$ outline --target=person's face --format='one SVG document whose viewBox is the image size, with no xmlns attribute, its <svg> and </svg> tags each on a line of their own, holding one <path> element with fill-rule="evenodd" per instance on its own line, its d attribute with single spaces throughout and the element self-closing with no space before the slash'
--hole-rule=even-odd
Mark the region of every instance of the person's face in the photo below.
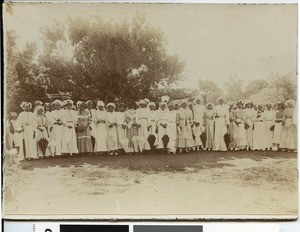
<svg viewBox="0 0 300 232">
<path fill-rule="evenodd" d="M 98 106 L 98 109 L 101 111 L 103 111 L 104 107 L 102 106 Z"/>
<path fill-rule="evenodd" d="M 146 104 L 140 104 L 141 109 L 142 108 L 146 108 Z"/>
<path fill-rule="evenodd" d="M 124 112 L 125 110 L 125 106 L 124 105 L 120 105 L 119 110 L 121 111 L 119 112 Z"/>
<path fill-rule="evenodd" d="M 222 99 L 220 99 L 219 102 L 220 105 L 223 105 L 224 104 L 224 100 Z"/>
<path fill-rule="evenodd" d="M 154 110 L 152 111 L 156 110 L 156 107 L 152 105 L 150 106 L 150 110 Z"/>
<path fill-rule="evenodd" d="M 258 109 L 257 106 L 254 106 L 254 110 L 257 110 Z"/>
<path fill-rule="evenodd" d="M 263 107 L 260 105 L 259 107 L 258 105 L 258 110 L 260 110 L 261 111 Z"/>
<path fill-rule="evenodd" d="M 40 110 L 38 110 L 37 114 L 40 115 L 42 115 L 43 111 L 41 108 Z"/>
<path fill-rule="evenodd" d="M 193 109 L 193 105 L 191 104 L 190 103 L 189 108 L 192 110 Z"/>
<path fill-rule="evenodd" d="M 172 105 L 170 105 L 169 108 L 170 111 L 173 111 L 174 110 L 174 106 Z"/>
<path fill-rule="evenodd" d="M 267 105 L 267 109 L 270 110 L 271 110 L 272 106 L 271 105 Z"/>
<path fill-rule="evenodd" d="M 251 108 L 251 104 L 247 104 L 246 108 L 247 107 L 249 110 Z"/>
<path fill-rule="evenodd" d="M 80 110 L 82 110 L 82 111 L 86 109 L 86 107 L 87 107 L 85 103 L 82 103 L 80 106 Z"/>
<path fill-rule="evenodd" d="M 212 110 L 212 108 L 213 108 L 211 104 L 210 103 L 207 107 L 208 110 Z"/>
<path fill-rule="evenodd" d="M 12 115 L 10 116 L 12 120 L 16 120 L 17 119 L 17 115 Z"/>
<path fill-rule="evenodd" d="M 25 111 L 28 112 L 30 111 L 30 106 L 28 105 L 25 106 Z"/>
<path fill-rule="evenodd" d="M 48 105 L 44 105 L 45 112 L 46 111 L 50 111 L 50 106 Z"/>
<path fill-rule="evenodd" d="M 108 110 L 109 112 L 113 112 L 114 107 L 112 106 L 108 106 Z"/>
<path fill-rule="evenodd" d="M 240 110 L 243 106 L 243 104 L 242 103 L 238 103 L 238 105 L 237 105 Z"/>
<path fill-rule="evenodd" d="M 87 109 L 92 109 L 93 107 L 93 103 L 91 102 L 89 102 L 87 106 L 89 108 Z"/>
<path fill-rule="evenodd" d="M 61 109 L 61 105 L 60 104 L 56 104 L 55 107 L 56 110 L 60 110 Z"/>
<path fill-rule="evenodd" d="M 175 104 L 175 110 L 178 110 L 179 109 L 179 105 L 177 104 Z"/>
<path fill-rule="evenodd" d="M 198 99 L 196 102 L 196 104 L 200 105 L 201 103 L 202 102 Z"/>
<path fill-rule="evenodd" d="M 166 106 L 164 105 L 162 105 L 161 108 L 163 110 L 165 110 Z"/>
<path fill-rule="evenodd" d="M 72 106 L 69 102 L 68 104 L 67 102 L 66 107 L 69 111 L 70 110 Z"/>
<path fill-rule="evenodd" d="M 188 107 L 187 106 L 187 103 L 183 103 L 182 106 L 184 108 Z"/>
</svg>

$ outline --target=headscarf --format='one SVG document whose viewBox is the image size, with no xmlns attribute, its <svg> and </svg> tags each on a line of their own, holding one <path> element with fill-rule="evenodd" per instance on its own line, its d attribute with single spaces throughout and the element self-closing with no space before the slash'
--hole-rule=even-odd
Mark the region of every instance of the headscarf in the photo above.
<svg viewBox="0 0 300 232">
<path fill-rule="evenodd" d="M 156 107 L 156 104 L 153 102 L 149 102 L 148 106 L 150 106 L 148 107 L 152 106 Z"/>
<path fill-rule="evenodd" d="M 143 105 L 141 104 L 146 105 L 146 101 L 144 100 L 140 100 L 139 103 L 139 105 Z"/>
<path fill-rule="evenodd" d="M 197 104 L 197 101 L 200 100 L 200 104 L 204 102 L 203 101 L 202 97 L 198 96 L 199 97 L 195 97 L 194 102 L 193 100 L 194 104 Z"/>
<path fill-rule="evenodd" d="M 34 106 L 43 105 L 43 102 L 39 100 L 35 100 L 37 101 L 34 101 Z"/>
<path fill-rule="evenodd" d="M 213 108 L 214 108 L 214 104 L 212 102 L 208 102 L 206 105 L 206 110 L 210 104 L 212 107 Z"/>
<path fill-rule="evenodd" d="M 34 110 L 34 114 L 37 115 L 38 111 L 42 110 L 43 111 L 42 114 L 44 114 L 45 110 L 44 112 L 44 107 L 40 105 L 36 106 Z"/>
<path fill-rule="evenodd" d="M 56 99 L 53 103 L 54 105 L 59 104 L 61 106 L 65 105 L 64 104 L 63 102 L 57 99 L 57 101 Z"/>
<path fill-rule="evenodd" d="M 105 106 L 104 102 L 99 100 L 98 102 L 97 100 L 97 107 L 101 107 L 100 106 L 104 107 Z"/>
<path fill-rule="evenodd" d="M 116 106 L 115 103 L 110 102 L 110 103 L 107 104 L 107 109 L 110 105 L 111 106 L 115 109 Z"/>
<path fill-rule="evenodd" d="M 83 102 L 81 101 L 77 101 L 76 105 L 77 107 L 78 110 Z"/>
<path fill-rule="evenodd" d="M 24 111 L 25 109 L 26 108 L 24 107 L 29 106 L 30 110 L 32 108 L 32 104 L 29 102 L 22 102 L 20 106 Z"/>
<path fill-rule="evenodd" d="M 145 98 L 144 101 L 145 101 L 148 106 L 150 102 L 150 100 L 148 98 Z"/>
</svg>

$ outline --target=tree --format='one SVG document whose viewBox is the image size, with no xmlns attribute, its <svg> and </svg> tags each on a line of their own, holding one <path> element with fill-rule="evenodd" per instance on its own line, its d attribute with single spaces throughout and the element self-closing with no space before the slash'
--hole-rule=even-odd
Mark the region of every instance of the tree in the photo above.
<svg viewBox="0 0 300 232">
<path fill-rule="evenodd" d="M 224 84 L 226 88 L 226 100 L 231 102 L 235 102 L 239 100 L 243 100 L 244 99 L 243 86 L 243 81 L 239 78 L 238 77 L 233 75 L 229 77 L 228 82 L 227 80 Z"/>
<path fill-rule="evenodd" d="M 162 31 L 157 28 L 150 27 L 143 16 L 137 15 L 131 23 L 124 22 L 120 23 L 105 22 L 100 18 L 94 18 L 94 20 L 90 21 L 79 18 L 69 18 L 67 30 L 58 23 L 50 27 L 46 27 L 42 29 L 45 51 L 40 60 L 43 70 L 44 77 L 49 81 L 49 85 L 48 92 L 71 92 L 75 99 L 90 98 L 94 99 L 98 98 L 107 102 L 117 97 L 124 99 L 137 99 L 150 96 L 150 90 L 159 88 L 159 86 L 165 86 L 180 80 L 184 65 L 179 59 L 177 55 L 171 55 L 167 54 L 165 47 L 167 41 Z M 71 51 L 64 54 L 65 50 Z"/>
<path fill-rule="evenodd" d="M 261 90 L 267 87 L 268 87 L 269 83 L 269 82 L 263 79 L 258 79 L 260 80 L 253 80 L 249 82 L 245 88 L 244 97 L 247 98 L 254 94 L 258 93 Z"/>
<path fill-rule="evenodd" d="M 199 79 L 198 84 L 199 88 L 202 92 L 206 92 L 207 94 L 206 102 L 211 102 L 215 104 L 216 103 L 218 98 L 224 95 L 222 91 L 214 81 L 205 80 Z"/>
</svg>

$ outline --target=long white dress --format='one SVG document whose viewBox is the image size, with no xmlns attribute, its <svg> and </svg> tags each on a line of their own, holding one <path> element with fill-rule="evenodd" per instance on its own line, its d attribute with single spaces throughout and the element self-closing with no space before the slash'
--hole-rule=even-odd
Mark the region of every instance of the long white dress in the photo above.
<svg viewBox="0 0 300 232">
<path fill-rule="evenodd" d="M 271 110 L 265 110 L 263 115 L 264 115 L 265 132 L 266 142 L 266 147 L 267 149 L 271 149 L 273 145 L 272 146 L 273 133 L 275 132 L 270 130 L 270 129 L 275 123 L 275 111 Z"/>
<path fill-rule="evenodd" d="M 244 108 L 245 124 L 249 126 L 247 129 L 245 129 L 246 136 L 247 146 L 251 148 L 253 147 L 253 123 L 254 125 L 253 119 L 255 116 L 256 111 L 252 108 L 246 108 L 245 110 Z"/>
<path fill-rule="evenodd" d="M 164 135 L 168 135 L 167 132 L 167 128 L 164 128 L 163 125 L 169 126 L 168 125 L 168 115 L 169 113 L 167 109 L 163 110 L 160 108 L 159 108 L 156 113 L 156 122 L 158 130 L 157 137 L 157 148 L 159 149 L 163 149 L 164 147 L 163 141 L 162 139 Z"/>
<path fill-rule="evenodd" d="M 234 111 L 235 113 L 235 123 L 236 127 L 235 129 L 236 135 L 237 147 L 241 149 L 243 149 L 246 147 L 247 143 L 246 135 L 245 124 L 245 114 L 244 109 L 238 109 Z"/>
<path fill-rule="evenodd" d="M 170 111 L 169 110 L 167 120 L 168 118 L 167 127 L 167 133 L 169 137 L 169 142 L 167 146 L 167 147 L 169 150 L 169 151 L 174 153 L 176 152 L 176 148 L 177 132 L 176 115 L 176 111 Z"/>
<path fill-rule="evenodd" d="M 17 122 L 18 126 L 20 126 L 23 130 L 22 134 L 23 140 L 19 154 L 19 159 L 22 160 L 25 158 L 37 158 L 36 134 L 35 128 L 37 127 L 36 116 L 31 112 L 26 112 L 24 111 L 19 114 Z"/>
<path fill-rule="evenodd" d="M 125 112 L 116 112 L 117 131 L 118 139 L 118 143 L 119 149 L 123 149 L 122 145 L 124 140 L 127 136 L 127 128 L 124 129 L 123 126 L 127 126 L 127 123 L 125 121 Z M 126 148 L 127 150 L 127 147 Z"/>
<path fill-rule="evenodd" d="M 96 109 L 95 116 L 96 134 L 96 140 L 95 151 L 98 152 L 104 152 L 108 151 L 107 142 L 107 128 L 106 124 L 107 120 L 107 115 L 106 111 L 102 110 L 103 111 L 97 110 Z"/>
<path fill-rule="evenodd" d="M 200 136 L 202 133 L 202 129 L 204 125 L 204 118 L 205 106 L 200 104 L 195 104 L 193 108 L 194 114 L 194 122 L 193 133 L 195 137 L 195 146 L 201 146 L 203 145 Z"/>
<path fill-rule="evenodd" d="M 254 116 L 253 119 L 254 123 L 253 138 L 253 149 L 256 150 L 265 150 L 266 146 L 266 145 L 265 126 L 263 112 L 258 110 L 259 111 L 256 111 Z"/>
<path fill-rule="evenodd" d="M 117 127 L 113 124 L 117 123 L 116 116 L 116 112 L 107 112 L 107 124 L 106 122 L 107 128 L 107 140 L 108 150 L 110 151 L 114 151 L 119 149 L 118 138 L 117 131 Z"/>
<path fill-rule="evenodd" d="M 55 110 L 51 112 L 51 115 L 53 119 L 53 135 L 55 143 L 55 146 L 54 155 L 59 156 L 62 154 L 61 147 L 62 149 L 63 126 L 64 127 L 62 122 L 63 120 L 63 111 L 65 111 L 61 109 L 59 110 Z"/>
<path fill-rule="evenodd" d="M 147 108 L 140 108 L 136 110 L 137 117 L 139 121 L 140 125 L 139 132 L 139 137 L 143 138 L 144 139 L 144 143 L 143 150 L 150 150 L 150 145 L 148 141 L 149 134 L 148 130 L 149 122 L 149 109 Z"/>
<path fill-rule="evenodd" d="M 48 129 L 49 135 L 48 142 L 49 140 L 48 146 L 52 157 L 53 155 L 54 157 L 55 147 L 55 142 L 54 137 L 53 126 L 54 120 L 50 111 L 46 111 L 48 112 L 45 112 L 45 116 L 47 120 L 48 124 Z"/>
<path fill-rule="evenodd" d="M 157 129 L 156 120 L 156 110 L 149 110 L 149 136 L 152 135 L 155 137 L 155 140 L 153 145 L 156 146 L 157 146 L 158 142 L 156 130 Z"/>
<path fill-rule="evenodd" d="M 75 111 L 71 110 L 64 110 L 63 112 L 62 121 L 64 125 L 63 126 L 63 130 L 62 145 L 61 152 L 64 153 L 69 153 L 71 154 L 78 153 L 77 140 L 75 129 L 75 127 L 77 123 L 77 114 Z M 70 125 L 73 128 L 69 128 Z"/>
<path fill-rule="evenodd" d="M 282 111 L 278 111 L 278 109 L 275 113 L 275 120 L 274 124 L 275 124 L 273 136 L 272 141 L 272 143 L 276 145 L 280 144 L 282 132 L 282 128 L 283 126 L 282 124 L 284 112 L 282 109 Z"/>
<path fill-rule="evenodd" d="M 213 149 L 217 151 L 226 151 L 227 149 L 226 142 L 225 144 L 224 136 L 227 132 L 227 125 L 229 125 L 229 110 L 227 106 L 225 105 L 218 105 L 214 107 L 214 118 L 215 122 L 214 137 L 214 147 Z"/>
<path fill-rule="evenodd" d="M 187 108 L 180 108 L 179 121 L 179 125 L 180 129 L 178 137 L 178 147 L 181 148 L 192 148 L 195 144 L 193 138 L 192 124 L 193 120 L 192 112 L 189 108 L 185 107 Z"/>
</svg>

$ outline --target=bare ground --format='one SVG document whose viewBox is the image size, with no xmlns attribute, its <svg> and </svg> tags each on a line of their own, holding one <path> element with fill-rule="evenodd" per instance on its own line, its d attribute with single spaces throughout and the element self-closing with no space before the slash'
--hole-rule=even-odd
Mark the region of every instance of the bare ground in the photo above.
<svg viewBox="0 0 300 232">
<path fill-rule="evenodd" d="M 296 217 L 297 213 L 297 154 L 282 152 L 264 152 L 241 151 L 237 152 L 201 152 L 189 154 L 173 155 L 153 154 L 149 155 L 89 156 L 78 155 L 72 158 L 64 158 L 64 157 L 23 162 L 6 166 L 4 188 L 4 213 L 6 218 L 23 218 L 43 215 L 47 218 L 92 218 L 110 218 L 109 214 L 120 218 L 127 214 L 129 219 L 141 214 L 143 218 L 162 218 L 162 215 L 174 215 L 180 218 L 206 218 L 203 214 L 213 218 L 220 218 L 230 215 L 229 218 L 238 218 L 242 215 L 257 218 L 262 218 L 266 215 L 270 215 L 275 218 L 280 218 L 284 215 Z"/>
</svg>

